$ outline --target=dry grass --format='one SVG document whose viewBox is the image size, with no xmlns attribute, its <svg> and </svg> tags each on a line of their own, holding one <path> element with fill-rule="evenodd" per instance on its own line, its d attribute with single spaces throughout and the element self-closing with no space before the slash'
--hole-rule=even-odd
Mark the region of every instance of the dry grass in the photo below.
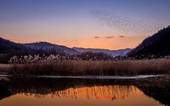
<svg viewBox="0 0 170 106">
<path fill-rule="evenodd" d="M 9 64 L 0 64 L 0 74 L 5 74 L 9 71 L 11 70 L 11 65 Z"/>
<path fill-rule="evenodd" d="M 8 66 L 8 74 L 13 75 L 27 76 L 28 75 L 131 75 L 150 74 L 170 74 L 170 60 L 166 59 L 156 59 L 154 60 L 131 60 L 115 62 L 113 61 L 75 61 L 71 60 L 54 62 L 55 63 L 41 64 L 33 64 L 17 65 L 13 65 L 9 68 Z"/>
</svg>

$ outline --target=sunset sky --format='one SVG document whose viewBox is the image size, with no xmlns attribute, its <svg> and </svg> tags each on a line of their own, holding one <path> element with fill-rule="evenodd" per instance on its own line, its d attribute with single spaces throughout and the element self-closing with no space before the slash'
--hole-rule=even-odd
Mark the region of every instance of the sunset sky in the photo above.
<svg viewBox="0 0 170 106">
<path fill-rule="evenodd" d="M 151 35 L 164 27 L 168 26 L 170 23 L 170 0 L 0 0 L 0 37 L 6 38 L 17 42 L 22 43 L 41 41 L 45 41 L 70 47 L 100 48 L 111 49 L 115 49 L 132 48 L 139 44 L 143 39 Z"/>
</svg>

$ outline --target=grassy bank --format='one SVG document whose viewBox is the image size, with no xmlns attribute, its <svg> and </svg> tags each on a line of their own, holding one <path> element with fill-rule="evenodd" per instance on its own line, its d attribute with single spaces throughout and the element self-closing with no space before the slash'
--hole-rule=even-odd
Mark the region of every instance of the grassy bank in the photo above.
<svg viewBox="0 0 170 106">
<path fill-rule="evenodd" d="M 151 74 L 170 74 L 170 60 L 166 59 L 156 59 L 154 60 L 131 60 L 115 62 L 113 61 L 75 61 L 71 60 L 63 61 L 57 61 L 52 63 L 44 64 L 32 64 L 16 65 L 18 64 L 7 66 L 9 67 L 0 68 L 0 72 L 1 72 L 6 69 L 6 73 L 10 75 L 18 76 L 37 75 L 132 75 Z"/>
</svg>

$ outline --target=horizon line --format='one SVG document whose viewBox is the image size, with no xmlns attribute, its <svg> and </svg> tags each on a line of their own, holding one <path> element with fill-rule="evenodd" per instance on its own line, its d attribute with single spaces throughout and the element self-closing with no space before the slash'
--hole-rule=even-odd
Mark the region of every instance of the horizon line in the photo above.
<svg viewBox="0 0 170 106">
<path fill-rule="evenodd" d="M 48 41 L 42 40 L 38 41 L 26 42 L 20 42 L 6 38 L 7 37 L 1 37 L 0 35 L 0 39 L 8 40 L 8 41 L 19 44 L 27 44 L 40 43 L 47 43 L 58 46 L 64 46 L 70 48 L 76 48 L 89 49 L 96 49 L 109 50 L 116 50 L 129 49 L 133 49 L 131 48 L 126 47 L 128 48 L 113 49 L 105 48 L 101 48 L 93 47 L 95 48 L 91 47 L 87 47 L 75 46 L 70 47 L 66 45 L 62 44 L 60 44 Z"/>
</svg>

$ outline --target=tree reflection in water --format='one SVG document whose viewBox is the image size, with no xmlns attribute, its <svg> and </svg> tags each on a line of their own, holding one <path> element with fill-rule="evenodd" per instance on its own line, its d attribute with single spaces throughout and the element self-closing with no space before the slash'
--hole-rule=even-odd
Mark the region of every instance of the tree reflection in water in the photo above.
<svg viewBox="0 0 170 106">
<path fill-rule="evenodd" d="M 157 78 L 138 80 L 98 80 L 78 79 L 58 79 L 38 78 L 9 78 L 8 80 L 4 79 L 0 79 L 0 99 L 3 99 L 16 94 L 20 94 L 38 97 L 50 95 L 53 97 L 57 97 L 58 99 L 63 98 L 80 99 L 105 99 L 109 100 L 124 99 L 131 95 L 142 95 L 144 94 L 160 102 L 161 104 L 170 105 L 170 100 L 169 102 L 170 94 L 170 90 L 169 77 L 163 78 Z"/>
</svg>

